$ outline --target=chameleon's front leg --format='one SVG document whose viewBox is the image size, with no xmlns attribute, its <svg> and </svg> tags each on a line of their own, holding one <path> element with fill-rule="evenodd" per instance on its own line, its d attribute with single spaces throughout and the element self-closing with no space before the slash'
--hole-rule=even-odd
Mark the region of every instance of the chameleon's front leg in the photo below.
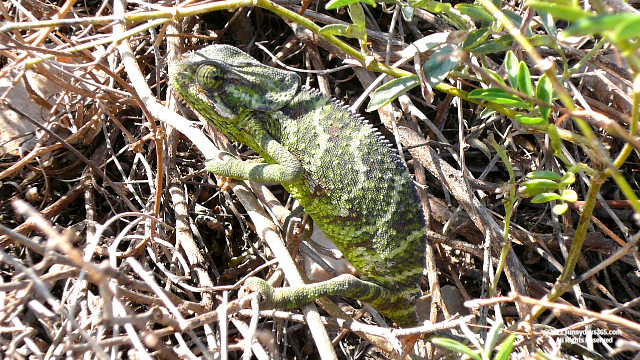
<svg viewBox="0 0 640 360">
<path fill-rule="evenodd" d="M 204 168 L 208 171 L 218 175 L 240 180 L 248 180 L 263 183 L 291 183 L 295 182 L 301 178 L 304 170 L 298 159 L 265 131 L 259 128 L 255 133 L 251 135 L 256 143 L 251 147 L 260 152 L 266 157 L 275 161 L 275 164 L 260 163 L 239 160 L 229 153 L 225 152 L 222 153 L 223 159 L 217 160 L 207 160 Z"/>
</svg>

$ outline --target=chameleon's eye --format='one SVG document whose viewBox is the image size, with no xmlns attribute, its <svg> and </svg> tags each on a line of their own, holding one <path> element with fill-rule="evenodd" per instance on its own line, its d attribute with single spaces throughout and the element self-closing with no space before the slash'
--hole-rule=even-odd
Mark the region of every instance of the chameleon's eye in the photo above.
<svg viewBox="0 0 640 360">
<path fill-rule="evenodd" d="M 198 83 L 203 89 L 210 90 L 214 89 L 218 87 L 222 84 L 223 79 L 223 74 L 221 70 L 217 67 L 209 65 L 200 65 L 197 70 L 196 76 Z"/>
</svg>

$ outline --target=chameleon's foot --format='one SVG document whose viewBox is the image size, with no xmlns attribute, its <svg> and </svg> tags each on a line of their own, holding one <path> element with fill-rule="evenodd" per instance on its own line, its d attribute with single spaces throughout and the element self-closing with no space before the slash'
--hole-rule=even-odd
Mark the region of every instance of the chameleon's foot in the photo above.
<svg viewBox="0 0 640 360">
<path fill-rule="evenodd" d="M 218 158 L 210 159 L 206 160 L 204 164 L 205 164 L 205 170 L 219 175 L 218 178 L 217 184 L 222 191 L 226 191 L 230 190 L 230 186 L 229 181 L 230 177 L 222 175 L 222 173 L 213 171 L 212 170 L 216 169 L 228 159 L 230 158 L 236 160 L 231 153 L 225 152 L 224 151 L 219 154 Z"/>
<path fill-rule="evenodd" d="M 228 177 L 220 176 L 218 179 L 217 184 L 221 191 L 227 191 L 231 189 L 231 187 L 229 183 L 229 179 Z"/>
<path fill-rule="evenodd" d="M 279 307 L 275 304 L 274 295 L 274 289 L 269 283 L 264 280 L 260 278 L 255 277 L 251 277 L 246 280 L 244 284 L 243 290 L 245 294 L 256 292 L 261 296 L 260 302 L 261 308 L 266 309 L 271 309 Z"/>
</svg>

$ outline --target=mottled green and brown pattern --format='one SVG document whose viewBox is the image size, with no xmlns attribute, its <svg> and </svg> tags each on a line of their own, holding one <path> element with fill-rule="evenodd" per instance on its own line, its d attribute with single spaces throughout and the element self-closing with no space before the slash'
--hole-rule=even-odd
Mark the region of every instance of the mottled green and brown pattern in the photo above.
<svg viewBox="0 0 640 360">
<path fill-rule="evenodd" d="M 238 49 L 224 45 L 213 45 L 194 53 L 170 68 L 171 84 L 186 102 L 231 139 L 248 145 L 264 158 L 264 163 L 246 162 L 234 159 L 227 162 L 212 160 L 206 163 L 207 170 L 228 177 L 268 183 L 281 183 L 303 206 L 305 210 L 358 270 L 361 280 L 349 275 L 344 275 L 322 283 L 293 288 L 272 289 L 256 277 L 247 282 L 251 289 L 262 293 L 266 306 L 275 308 L 296 307 L 323 295 L 337 294 L 356 298 L 367 302 L 401 326 L 416 325 L 415 299 L 420 293 L 419 285 L 424 264 L 425 240 L 424 215 L 409 173 L 397 155 L 371 126 L 337 102 L 299 85 L 299 77 L 294 73 L 265 66 Z"/>
</svg>

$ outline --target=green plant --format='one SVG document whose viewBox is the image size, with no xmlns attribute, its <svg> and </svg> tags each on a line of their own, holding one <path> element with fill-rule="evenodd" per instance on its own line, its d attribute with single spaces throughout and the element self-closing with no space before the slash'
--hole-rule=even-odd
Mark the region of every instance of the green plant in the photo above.
<svg viewBox="0 0 640 360">
<path fill-rule="evenodd" d="M 488 333 L 483 345 L 480 338 L 474 333 L 462 322 L 460 326 L 467 339 L 475 346 L 475 350 L 462 343 L 451 339 L 443 338 L 436 338 L 432 339 L 432 343 L 438 346 L 446 348 L 453 352 L 467 355 L 476 360 L 507 360 L 513 351 L 514 342 L 516 338 L 516 334 L 510 334 L 498 344 L 499 336 L 504 326 L 503 322 L 499 321 L 494 324 Z M 494 350 L 499 347 L 497 352 Z"/>
</svg>

